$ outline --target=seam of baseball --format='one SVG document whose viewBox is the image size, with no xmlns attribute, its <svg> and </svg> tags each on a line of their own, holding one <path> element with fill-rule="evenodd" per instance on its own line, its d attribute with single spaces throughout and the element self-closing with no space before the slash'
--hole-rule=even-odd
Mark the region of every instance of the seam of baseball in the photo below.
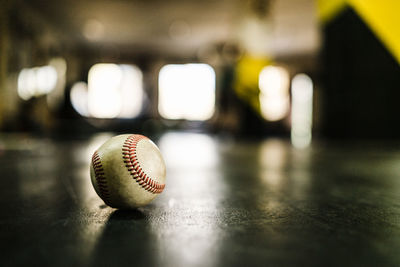
<svg viewBox="0 0 400 267">
<path fill-rule="evenodd" d="M 158 194 L 162 192 L 165 187 L 165 184 L 161 184 L 156 182 L 143 171 L 138 160 L 137 156 L 137 152 L 136 148 L 140 140 L 147 139 L 147 137 L 140 135 L 130 135 L 125 141 L 122 148 L 122 154 L 124 162 L 130 174 L 137 183 L 143 188 L 147 191 L 154 194 Z"/>
<path fill-rule="evenodd" d="M 92 164 L 94 171 L 95 176 L 100 195 L 105 201 L 109 200 L 110 196 L 110 192 L 108 189 L 107 183 L 103 167 L 101 161 L 100 157 L 97 151 L 95 151 L 92 157 Z"/>
</svg>

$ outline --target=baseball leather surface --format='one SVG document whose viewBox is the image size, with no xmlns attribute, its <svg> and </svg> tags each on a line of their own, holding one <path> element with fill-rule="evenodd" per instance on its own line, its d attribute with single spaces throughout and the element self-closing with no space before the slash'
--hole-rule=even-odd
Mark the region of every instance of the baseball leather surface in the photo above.
<svg viewBox="0 0 400 267">
<path fill-rule="evenodd" d="M 133 134 L 126 134 L 113 137 L 103 144 L 98 150 L 94 152 L 90 166 L 90 170 L 91 180 L 96 192 L 103 200 L 108 205 L 115 208 L 127 209 L 140 207 L 149 203 L 159 194 L 163 191 L 165 184 L 166 169 L 164 161 L 160 152 L 156 145 L 149 139 L 145 136 Z"/>
</svg>

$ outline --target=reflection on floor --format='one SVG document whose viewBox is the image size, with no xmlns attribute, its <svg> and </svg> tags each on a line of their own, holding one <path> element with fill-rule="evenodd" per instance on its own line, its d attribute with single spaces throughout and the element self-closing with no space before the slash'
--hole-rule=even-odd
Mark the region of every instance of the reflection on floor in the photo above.
<svg viewBox="0 0 400 267">
<path fill-rule="evenodd" d="M 58 141 L 30 137 L 25 135 L 0 136 L 0 199 L 3 209 L 0 217 L 3 260 L 4 266 L 34 264 L 42 266 L 103 266 L 176 266 L 327 265 L 400 265 L 400 231 L 400 153 L 395 146 L 388 144 L 381 146 L 372 143 L 314 145 L 307 149 L 294 149 L 287 140 L 269 139 L 262 141 L 236 141 L 203 134 L 171 132 L 155 139 L 163 154 L 167 165 L 167 188 L 151 205 L 130 212 L 114 210 L 106 206 L 96 195 L 90 182 L 88 167 L 91 153 L 112 134 L 98 134 L 86 141 Z"/>
</svg>

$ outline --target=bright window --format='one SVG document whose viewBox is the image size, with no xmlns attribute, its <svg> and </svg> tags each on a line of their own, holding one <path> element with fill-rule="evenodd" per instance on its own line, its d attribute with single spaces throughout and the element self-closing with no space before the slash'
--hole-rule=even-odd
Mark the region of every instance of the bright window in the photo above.
<svg viewBox="0 0 400 267">
<path fill-rule="evenodd" d="M 138 116 L 142 109 L 143 101 L 143 96 L 142 73 L 137 67 L 130 65 L 102 64 L 96 64 L 90 69 L 88 79 L 88 92 L 87 96 L 88 110 L 88 115 L 92 117 L 101 118 L 132 118 Z"/>
<path fill-rule="evenodd" d="M 56 86 L 58 77 L 56 69 L 52 66 L 48 65 L 47 66 L 37 67 L 24 69 L 19 73 L 18 78 L 18 94 L 22 99 L 27 100 L 33 97 L 36 97 L 50 93 Z"/>
<path fill-rule="evenodd" d="M 161 116 L 167 119 L 206 120 L 213 116 L 215 108 L 215 73 L 212 67 L 206 64 L 176 64 L 164 66 L 160 71 L 159 76 L 159 92 L 158 109 Z"/>
</svg>

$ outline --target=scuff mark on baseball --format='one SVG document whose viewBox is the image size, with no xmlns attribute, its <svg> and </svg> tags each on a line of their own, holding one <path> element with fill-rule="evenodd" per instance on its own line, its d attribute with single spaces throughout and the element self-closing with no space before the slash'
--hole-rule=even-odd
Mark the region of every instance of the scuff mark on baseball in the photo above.
<svg viewBox="0 0 400 267">
<path fill-rule="evenodd" d="M 103 201 L 111 207 L 122 209 L 131 209 L 143 206 L 149 203 L 159 194 L 163 191 L 165 187 L 166 169 L 164 161 L 158 147 L 148 138 L 142 135 L 134 134 L 126 134 L 113 137 L 107 141 L 94 152 L 90 166 L 90 174 L 92 183 L 96 192 Z"/>
</svg>

